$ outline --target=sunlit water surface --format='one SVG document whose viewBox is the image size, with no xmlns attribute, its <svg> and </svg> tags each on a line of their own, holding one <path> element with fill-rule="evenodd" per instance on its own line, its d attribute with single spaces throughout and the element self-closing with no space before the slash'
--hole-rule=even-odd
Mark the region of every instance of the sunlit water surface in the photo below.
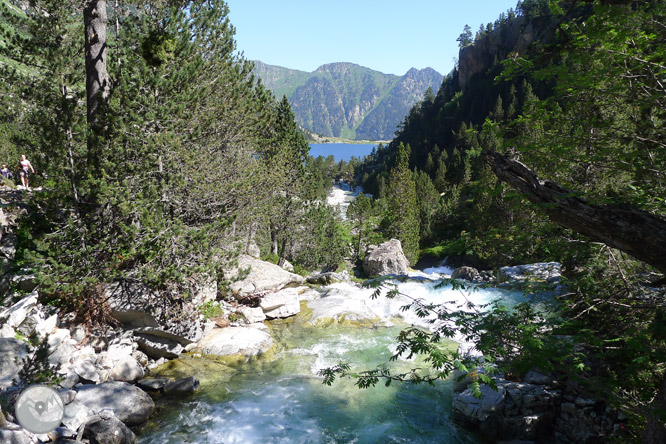
<svg viewBox="0 0 666 444">
<path fill-rule="evenodd" d="M 483 443 L 472 433 L 456 426 L 451 419 L 451 380 L 439 382 L 434 386 L 400 383 L 359 390 L 350 379 L 337 380 L 331 387 L 324 385 L 318 371 L 345 361 L 354 369 L 363 370 L 386 364 L 398 372 L 424 363 L 404 360 L 389 363 L 389 357 L 395 352 L 395 338 L 401 327 L 408 325 L 429 325 L 412 313 L 399 310 L 408 300 L 400 297 L 390 300 L 383 297 L 372 299 L 372 290 L 341 283 L 321 289 L 323 297 L 343 296 L 351 304 L 363 303 L 378 319 L 369 326 L 334 325 L 327 327 L 310 326 L 307 312 L 292 322 L 271 327 L 279 350 L 276 359 L 243 364 L 232 376 L 220 375 L 219 381 L 209 382 L 195 395 L 185 400 L 159 400 L 158 412 L 150 423 L 138 431 L 138 442 L 142 444 L 183 443 L 214 443 L 224 444 L 249 443 Z M 398 284 L 401 292 L 432 302 L 442 303 L 446 302 L 483 304 L 499 299 L 510 306 L 526 298 L 519 292 L 496 289 L 485 289 L 469 293 L 457 291 L 448 286 L 440 288 L 432 281 L 418 282 L 410 281 Z M 435 267 L 414 274 L 423 278 L 439 278 L 451 273 L 447 267 Z M 452 341 L 448 346 L 455 348 L 456 344 Z"/>
</svg>

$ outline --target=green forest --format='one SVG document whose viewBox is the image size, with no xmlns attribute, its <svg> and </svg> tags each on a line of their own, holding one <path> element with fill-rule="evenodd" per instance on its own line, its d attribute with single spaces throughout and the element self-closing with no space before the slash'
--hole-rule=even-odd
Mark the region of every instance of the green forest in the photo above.
<svg viewBox="0 0 666 444">
<path fill-rule="evenodd" d="M 362 265 L 368 246 L 398 238 L 411 266 L 442 261 L 491 271 L 503 266 L 552 261 L 561 262 L 567 289 L 547 316 L 528 307 L 512 312 L 499 307 L 480 317 L 447 317 L 479 335 L 479 349 L 503 371 L 520 376 L 534 367 L 553 373 L 624 414 L 623 429 L 608 442 L 666 443 L 666 35 L 666 2 L 654 0 L 525 0 L 476 32 L 466 25 L 459 39 L 460 58 L 437 91 L 429 90 L 402 121 L 394 139 L 365 158 L 337 163 L 331 158 L 313 158 L 287 98 L 274 96 L 253 74 L 253 64 L 238 55 L 227 4 L 220 0 L 30 0 L 0 0 L 0 160 L 12 169 L 24 153 L 36 169 L 29 184 L 41 192 L 23 193 L 28 206 L 17 230 L 16 267 L 34 270 L 40 286 L 40 302 L 75 313 L 78 320 L 91 329 L 114 322 L 103 299 L 103 283 L 129 279 L 147 285 L 172 305 L 189 296 L 198 275 L 218 275 L 253 243 L 259 247 L 262 259 L 275 263 L 291 262 L 297 274 L 347 270 L 362 282 Z M 413 352 L 427 355 L 434 368 L 450 368 L 457 355 L 441 356 L 430 345 L 441 338 L 413 332 L 401 342 Z M 342 219 L 325 197 L 339 180 L 363 189 Z M 375 373 L 361 375 L 359 385 L 370 386 L 392 375 Z"/>
</svg>

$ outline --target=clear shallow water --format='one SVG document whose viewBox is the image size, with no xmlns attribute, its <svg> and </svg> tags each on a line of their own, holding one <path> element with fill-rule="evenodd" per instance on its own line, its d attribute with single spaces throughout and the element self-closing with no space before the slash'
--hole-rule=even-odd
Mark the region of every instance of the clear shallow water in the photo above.
<svg viewBox="0 0 666 444">
<path fill-rule="evenodd" d="M 149 425 L 140 430 L 138 442 L 144 444 L 171 443 L 212 443 L 216 444 L 263 443 L 432 443 L 477 444 L 483 443 L 469 431 L 458 428 L 451 419 L 451 381 L 441 381 L 434 388 L 426 385 L 396 384 L 363 390 L 356 388 L 351 380 L 339 380 L 331 387 L 325 386 L 317 375 L 318 370 L 346 361 L 356 370 L 373 368 L 381 364 L 389 364 L 394 371 L 405 370 L 421 362 L 400 360 L 395 363 L 387 362 L 394 350 L 394 339 L 400 329 L 396 316 L 405 300 L 370 299 L 372 291 L 345 284 L 334 284 L 322 290 L 345 293 L 347 298 L 362 300 L 387 326 L 365 327 L 336 325 L 324 328 L 310 326 L 308 315 L 300 316 L 292 323 L 272 326 L 272 333 L 280 349 L 274 361 L 243 364 L 230 378 L 227 373 L 217 381 L 205 385 L 200 392 L 186 401 L 164 401 L 159 404 L 160 412 Z M 511 305 L 526 298 L 521 293 L 495 289 L 485 289 L 466 296 L 449 288 L 436 288 L 434 283 L 407 282 L 398 284 L 401 291 L 429 301 L 454 301 L 461 303 L 469 299 L 480 303 L 499 298 Z M 407 312 L 403 320 L 408 324 L 423 322 Z"/>
<path fill-rule="evenodd" d="M 373 148 L 377 146 L 377 144 L 360 144 L 338 143 L 325 143 L 323 144 L 310 144 L 310 149 L 309 154 L 314 157 L 322 156 L 323 157 L 328 157 L 329 155 L 333 155 L 336 162 L 343 160 L 347 162 L 353 157 L 362 158 L 370 154 Z"/>
<path fill-rule="evenodd" d="M 138 442 L 142 444 L 209 443 L 213 444 L 296 443 L 354 443 L 361 444 L 390 443 L 417 443 L 483 444 L 471 431 L 458 428 L 451 419 L 451 380 L 438 382 L 435 387 L 405 383 L 360 390 L 349 380 L 337 380 L 332 387 L 325 386 L 317 375 L 319 370 L 346 361 L 355 370 L 367 370 L 383 364 L 389 365 L 395 373 L 423 364 L 417 360 L 388 362 L 395 349 L 394 340 L 403 325 L 419 325 L 427 328 L 428 324 L 414 314 L 400 310 L 409 300 L 403 297 L 371 299 L 372 291 L 341 282 L 323 288 L 321 301 L 338 299 L 347 307 L 362 308 L 379 320 L 374 328 L 337 325 L 325 327 L 310 327 L 308 315 L 299 315 L 293 323 L 272 326 L 272 334 L 280 350 L 274 361 L 244 364 L 231 376 L 227 373 L 202 386 L 201 391 L 186 400 L 165 400 L 158 402 L 159 410 L 151 422 L 138 432 Z M 462 304 L 470 301 L 476 304 L 486 304 L 497 299 L 509 306 L 529 299 L 520 292 L 501 289 L 481 289 L 471 292 L 454 291 L 450 286 L 438 288 L 435 282 L 425 280 L 421 282 L 411 281 L 396 284 L 401 292 L 430 302 Z M 412 274 L 430 280 L 449 276 L 452 270 L 446 267 L 433 267 Z M 343 187 L 328 197 L 342 205 L 347 204 L 353 193 Z M 455 348 L 457 344 L 451 341 L 447 346 Z"/>
</svg>

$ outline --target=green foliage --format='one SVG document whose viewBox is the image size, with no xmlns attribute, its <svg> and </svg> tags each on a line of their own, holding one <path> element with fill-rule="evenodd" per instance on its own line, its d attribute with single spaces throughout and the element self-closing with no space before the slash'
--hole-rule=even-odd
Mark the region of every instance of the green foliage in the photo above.
<svg viewBox="0 0 666 444">
<path fill-rule="evenodd" d="M 406 256 L 411 264 L 415 264 L 418 259 L 419 251 L 419 233 L 420 225 L 417 200 L 416 185 L 412 177 L 412 173 L 409 169 L 407 147 L 400 145 L 398 149 L 396 164 L 391 171 L 387 194 L 387 209 L 382 222 L 384 232 L 387 238 L 395 238 L 400 240 Z"/>
<path fill-rule="evenodd" d="M 25 385 L 42 384 L 55 385 L 59 383 L 62 377 L 58 375 L 59 364 L 53 364 L 48 360 L 51 353 L 47 337 L 40 339 L 35 333 L 27 339 L 28 354 L 19 372 L 18 377 L 20 382 Z"/>
<path fill-rule="evenodd" d="M 224 311 L 220 304 L 214 301 L 208 301 L 201 305 L 200 310 L 202 314 L 206 319 L 211 319 L 223 315 Z"/>
</svg>

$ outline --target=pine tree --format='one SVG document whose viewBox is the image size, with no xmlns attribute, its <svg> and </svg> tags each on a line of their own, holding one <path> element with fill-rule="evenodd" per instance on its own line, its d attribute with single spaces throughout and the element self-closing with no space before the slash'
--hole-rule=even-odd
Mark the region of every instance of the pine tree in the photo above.
<svg viewBox="0 0 666 444">
<path fill-rule="evenodd" d="M 385 233 L 388 237 L 400 240 L 407 258 L 411 264 L 415 264 L 419 255 L 419 213 L 417 201 L 416 188 L 412 173 L 409 167 L 408 147 L 400 143 L 397 152 L 396 162 L 390 173 L 387 194 L 387 212 L 384 218 Z"/>
</svg>

